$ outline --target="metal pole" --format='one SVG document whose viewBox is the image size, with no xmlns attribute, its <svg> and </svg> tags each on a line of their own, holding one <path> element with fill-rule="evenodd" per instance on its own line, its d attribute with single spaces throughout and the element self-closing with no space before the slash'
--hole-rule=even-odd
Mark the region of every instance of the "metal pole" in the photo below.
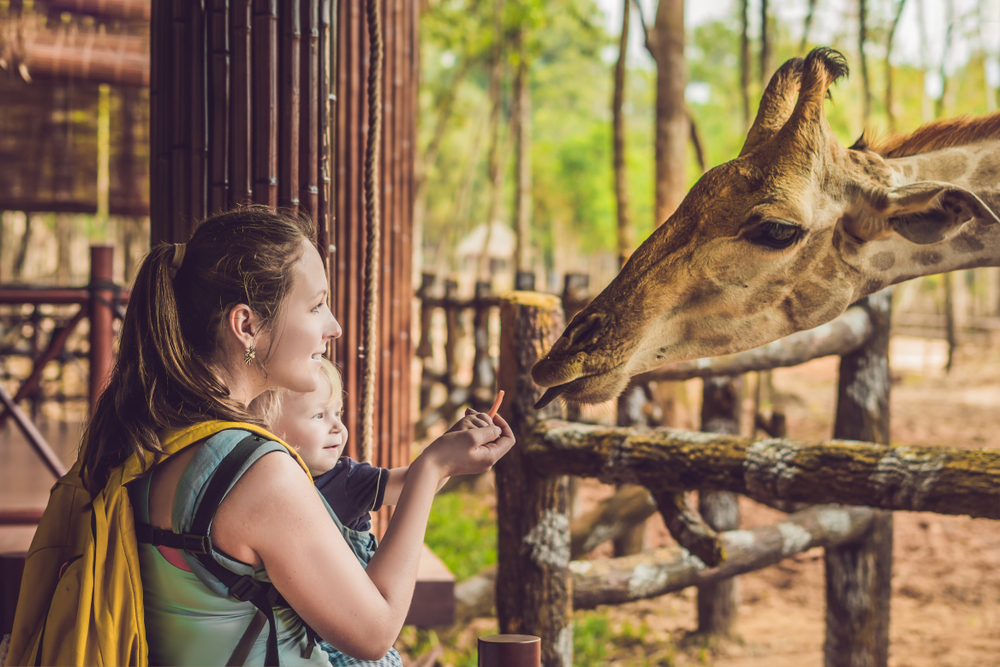
<svg viewBox="0 0 1000 667">
<path fill-rule="evenodd" d="M 91 246 L 90 309 L 89 359 L 90 364 L 89 398 L 92 415 L 98 399 L 107 384 L 113 365 L 113 349 L 114 339 L 113 320 L 114 316 L 113 305 L 114 294 L 113 287 L 113 248 L 109 246 Z"/>
</svg>

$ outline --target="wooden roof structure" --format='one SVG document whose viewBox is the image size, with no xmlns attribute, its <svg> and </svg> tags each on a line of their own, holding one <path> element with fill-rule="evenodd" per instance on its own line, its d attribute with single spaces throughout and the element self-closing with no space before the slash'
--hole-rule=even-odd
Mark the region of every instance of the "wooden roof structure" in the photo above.
<svg viewBox="0 0 1000 667">
<path fill-rule="evenodd" d="M 365 82 L 370 54 L 363 3 L 322 0 L 217 0 L 174 2 L 144 0 L 36 0 L 34 16 L 14 1 L 0 12 L 0 210 L 96 212 L 98 85 L 111 84 L 110 213 L 151 215 L 151 243 L 185 241 L 199 219 L 247 201 L 301 209 L 313 215 L 330 273 L 332 305 L 345 330 L 330 353 L 342 368 L 346 388 L 345 421 L 353 434 L 347 452 L 357 458 L 362 369 L 361 357 L 365 236 L 363 169 L 368 132 Z M 387 467 L 409 464 L 412 267 L 411 215 L 418 72 L 417 45 L 418 2 L 380 0 L 383 41 L 381 157 L 381 252 L 374 462 Z"/>
<path fill-rule="evenodd" d="M 97 203 L 99 85 L 109 84 L 109 213 L 135 216 L 148 215 L 148 162 L 149 0 L 42 0 L 27 11 L 20 2 L 10 2 L 0 13 L 0 210 L 96 213 Z"/>
</svg>

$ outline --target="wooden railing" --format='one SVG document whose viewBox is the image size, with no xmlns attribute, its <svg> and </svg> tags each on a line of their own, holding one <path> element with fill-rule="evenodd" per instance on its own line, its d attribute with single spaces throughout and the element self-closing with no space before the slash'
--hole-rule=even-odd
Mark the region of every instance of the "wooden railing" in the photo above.
<svg viewBox="0 0 1000 667">
<path fill-rule="evenodd" d="M 114 350 L 114 317 L 122 317 L 130 295 L 112 282 L 113 247 L 108 246 L 92 246 L 91 251 L 91 276 L 89 285 L 81 288 L 37 288 L 14 286 L 0 286 L 0 305 L 32 305 L 36 310 L 43 305 L 77 305 L 77 311 L 66 320 L 53 328 L 43 349 L 39 337 L 39 318 L 34 318 L 32 330 L 31 371 L 20 383 L 13 396 L 0 384 L 0 428 L 10 416 L 47 468 L 58 478 L 67 471 L 28 416 L 22 410 L 18 404 L 27 398 L 36 398 L 34 405 L 37 409 L 40 385 L 45 369 L 62 356 L 74 330 L 85 319 L 89 321 L 88 348 L 86 356 L 89 360 L 87 401 L 92 409 L 104 387 L 112 369 Z"/>
<path fill-rule="evenodd" d="M 562 307 L 555 296 L 515 292 L 501 299 L 501 337 L 498 385 L 509 397 L 502 409 L 520 444 L 495 466 L 499 536 L 496 603 L 501 632 L 540 635 L 543 666 L 571 665 L 573 609 L 649 598 L 692 585 L 709 594 L 704 615 L 732 613 L 733 601 L 712 588 L 737 574 L 756 570 L 818 545 L 825 548 L 827 599 L 825 658 L 827 665 L 887 665 L 892 532 L 891 510 L 912 510 L 1000 518 L 1000 452 L 942 447 L 889 447 L 889 389 L 888 345 L 891 298 L 887 291 L 868 297 L 832 323 L 759 349 L 727 357 L 673 365 L 650 374 L 658 378 L 715 377 L 788 365 L 835 353 L 841 357 L 834 440 L 810 442 L 672 430 L 594 426 L 561 420 L 564 408 L 557 403 L 537 412 L 531 408 L 542 392 L 530 379 L 530 367 L 563 331 Z M 590 476 L 611 484 L 640 484 L 649 490 L 679 546 L 601 561 L 572 561 L 567 475 Z M 772 525 L 750 530 L 718 529 L 685 506 L 682 493 L 697 489 L 703 497 L 720 492 L 741 493 L 768 504 L 815 503 Z"/>
</svg>

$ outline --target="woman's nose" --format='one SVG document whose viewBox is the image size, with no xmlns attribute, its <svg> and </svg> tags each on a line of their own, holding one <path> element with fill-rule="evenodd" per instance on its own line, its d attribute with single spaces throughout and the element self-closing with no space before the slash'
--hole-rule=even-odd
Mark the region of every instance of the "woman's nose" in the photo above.
<svg viewBox="0 0 1000 667">
<path fill-rule="evenodd" d="M 328 338 L 336 339 L 341 337 L 343 333 L 343 329 L 335 317 L 330 313 L 330 320 L 327 325 L 325 334 L 325 338 L 330 339 Z"/>
</svg>

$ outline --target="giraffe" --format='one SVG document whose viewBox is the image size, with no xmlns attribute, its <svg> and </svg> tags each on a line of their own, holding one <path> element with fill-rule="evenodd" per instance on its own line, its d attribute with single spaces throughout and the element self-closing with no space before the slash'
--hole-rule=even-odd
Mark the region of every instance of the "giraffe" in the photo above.
<svg viewBox="0 0 1000 667">
<path fill-rule="evenodd" d="M 666 363 L 743 351 L 832 320 L 857 299 L 904 280 L 959 269 L 1000 265 L 1000 151 L 1000 114 L 935 122 L 912 133 L 871 146 L 864 134 L 850 149 L 838 144 L 823 114 L 830 85 L 848 73 L 844 56 L 829 48 L 817 48 L 802 59 L 790 59 L 771 77 L 739 157 L 705 173 L 670 217 L 634 253 L 620 273 L 590 305 L 578 314 L 532 370 L 533 381 L 547 389 L 539 406 L 560 395 L 578 402 L 602 402 L 620 394 L 630 377 Z"/>
</svg>

